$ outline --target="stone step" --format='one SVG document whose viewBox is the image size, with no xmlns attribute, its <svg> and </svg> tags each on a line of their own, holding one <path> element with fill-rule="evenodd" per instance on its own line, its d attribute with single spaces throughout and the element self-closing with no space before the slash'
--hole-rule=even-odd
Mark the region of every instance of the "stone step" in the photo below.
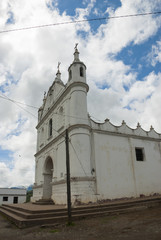
<svg viewBox="0 0 161 240">
<path fill-rule="evenodd" d="M 34 219 L 41 218 L 54 217 L 67 215 L 67 209 L 65 209 L 62 211 L 55 211 L 53 210 L 49 211 L 45 211 L 45 210 L 40 213 L 34 212 L 35 213 L 30 213 L 23 211 L 20 210 L 22 209 L 17 210 L 16 208 L 12 208 L 7 206 L 3 206 L 2 205 L 1 210 L 4 210 L 10 212 L 15 215 L 23 218 L 24 219 Z"/>
<path fill-rule="evenodd" d="M 20 228 L 22 228 L 34 226 L 38 226 L 43 224 L 56 223 L 61 223 L 66 221 L 67 219 L 67 215 L 61 216 L 50 217 L 44 218 L 30 219 L 26 219 L 10 212 L 4 209 L 1 209 L 0 212 L 5 215 L 8 219 L 9 220 L 14 223 L 14 224 Z"/>
<path fill-rule="evenodd" d="M 42 225 L 44 226 L 48 224 L 61 223 L 67 222 L 68 218 L 67 215 L 60 216 L 56 216 L 44 218 L 30 219 L 25 219 L 5 210 L 2 210 L 2 211 L 6 216 L 7 214 L 8 219 L 15 223 L 19 228 L 22 228 L 34 226 L 38 226 Z M 135 207 L 131 207 L 124 209 L 125 208 L 114 210 L 110 210 L 102 212 L 102 211 L 86 213 L 87 214 L 82 213 L 72 214 L 72 221 L 80 220 L 80 219 L 92 217 L 107 215 L 113 215 L 118 214 L 135 211 L 141 210 L 146 208 L 148 207 L 142 206 L 139 206 Z"/>
<path fill-rule="evenodd" d="M 138 199 L 121 201 L 117 201 L 108 203 L 99 204 L 87 205 L 77 206 L 72 208 L 72 211 L 81 211 L 86 210 L 84 211 L 96 210 L 99 208 L 103 209 L 106 208 L 110 208 L 114 207 L 115 208 L 123 206 L 128 207 L 128 206 L 139 205 L 143 204 L 144 205 L 148 204 L 152 205 L 154 202 L 154 205 L 161 202 L 161 197 L 156 197 L 158 198 Z M 64 207 L 65 208 L 61 208 L 63 207 L 54 209 L 37 210 L 36 205 L 33 211 L 33 209 L 23 208 L 21 205 L 17 204 L 10 204 L 12 205 L 3 204 L 3 207 L 5 207 L 18 210 L 19 211 L 34 214 L 50 213 L 51 211 L 56 213 L 57 212 L 63 212 L 68 210 Z M 26 204 L 22 205 L 25 206 L 25 205 Z"/>
<path fill-rule="evenodd" d="M 67 214 L 67 209 L 54 209 L 50 210 L 32 211 L 21 208 L 14 205 L 3 205 L 2 208 L 3 209 L 7 210 L 16 215 L 27 219 L 41 218 L 55 216 L 62 216 Z M 108 205 L 99 205 L 90 207 L 90 206 L 85 207 L 73 208 L 72 207 L 72 212 L 73 216 L 75 214 L 81 213 L 79 214 L 84 214 L 92 212 L 103 212 L 109 210 L 115 210 L 123 208 L 129 208 L 135 206 L 148 205 L 149 203 L 148 201 L 143 201 L 138 202 L 120 203 Z M 151 201 L 150 200 L 150 205 L 159 204 L 161 200 L 156 200 L 156 199 Z"/>
<path fill-rule="evenodd" d="M 156 204 L 160 204 L 161 202 L 161 198 L 159 198 L 157 199 L 145 200 L 125 202 L 118 202 L 107 204 L 108 203 L 104 204 L 99 204 L 91 206 L 83 206 L 74 208 L 74 210 L 79 211 L 85 210 L 88 211 L 93 211 L 101 208 L 102 210 L 105 209 L 114 209 L 123 207 L 124 208 L 140 205 L 155 205 L 156 207 Z"/>
<path fill-rule="evenodd" d="M 56 212 L 60 212 L 67 211 L 67 209 L 65 208 L 49 209 L 46 209 L 38 210 L 37 211 L 36 204 L 34 210 L 29 208 L 25 208 L 25 205 L 27 204 L 18 205 L 20 204 L 13 204 L 15 205 L 11 204 L 11 205 L 4 204 L 1 206 L 2 208 L 5 207 L 9 209 L 13 209 L 23 212 L 31 214 L 41 214 L 45 212 L 48 213 L 48 212 L 50 213 L 52 211 L 56 213 Z"/>
<path fill-rule="evenodd" d="M 36 210 L 25 209 L 22 207 L 14 205 L 4 205 L 0 208 L 0 212 L 4 214 L 20 228 L 38 225 L 42 225 L 55 223 L 59 223 L 67 221 L 67 209 L 64 208 L 60 209 L 45 209 L 44 206 L 42 210 Z M 151 199 L 141 199 L 136 201 L 136 200 L 132 201 L 132 200 L 128 201 L 102 204 L 100 204 L 89 206 L 83 206 L 72 208 L 72 220 L 75 220 L 87 217 L 92 217 L 101 215 L 105 215 L 121 213 L 138 210 L 143 209 L 147 207 L 151 207 L 156 206 L 161 204 L 161 198 L 155 198 Z"/>
<path fill-rule="evenodd" d="M 118 201 L 111 202 L 98 204 L 91 205 L 87 206 L 89 205 L 82 206 L 84 205 L 74 208 L 77 209 L 90 209 L 99 208 L 101 205 L 101 208 L 103 208 L 115 206 L 122 206 L 133 205 L 142 204 L 146 205 L 144 204 L 149 204 L 161 202 L 161 197 L 157 197 L 153 198 L 133 199 L 128 200 Z"/>
</svg>

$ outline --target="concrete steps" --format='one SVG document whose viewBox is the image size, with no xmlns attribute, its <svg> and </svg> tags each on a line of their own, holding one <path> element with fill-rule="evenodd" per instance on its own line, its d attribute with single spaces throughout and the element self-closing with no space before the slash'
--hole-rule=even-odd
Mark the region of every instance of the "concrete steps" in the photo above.
<svg viewBox="0 0 161 240">
<path fill-rule="evenodd" d="M 31 208 L 32 205 L 21 205 L 15 204 L 13 205 L 4 205 L 0 208 L 0 212 L 13 222 L 20 228 L 50 224 L 67 222 L 68 218 L 67 217 L 67 208 L 56 208 L 56 206 L 50 206 L 50 210 L 44 205 L 38 208 L 34 207 Z M 78 207 L 72 208 L 72 221 L 80 219 L 87 217 L 93 217 L 97 216 L 117 214 L 129 212 L 144 209 L 148 207 L 152 207 L 156 206 L 161 205 L 161 197 L 153 197 L 155 198 L 137 199 L 122 201 L 116 201 L 108 203 L 101 204 L 85 205 Z"/>
</svg>

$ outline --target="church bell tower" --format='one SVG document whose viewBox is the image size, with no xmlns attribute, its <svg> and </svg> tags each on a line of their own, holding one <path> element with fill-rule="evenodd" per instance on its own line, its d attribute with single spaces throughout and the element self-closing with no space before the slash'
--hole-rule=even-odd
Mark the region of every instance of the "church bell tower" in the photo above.
<svg viewBox="0 0 161 240">
<path fill-rule="evenodd" d="M 80 61 L 79 56 L 79 52 L 77 48 L 78 43 L 77 45 L 76 43 L 74 55 L 74 59 L 73 63 L 69 66 L 68 70 L 69 74 L 69 78 L 68 81 L 71 82 L 82 82 L 86 83 L 86 67 L 84 63 Z"/>
<path fill-rule="evenodd" d="M 79 58 L 79 52 L 76 44 L 75 46 L 74 57 L 73 61 L 68 69 L 68 80 L 66 85 L 61 79 L 61 75 L 59 67 L 60 63 L 58 63 L 58 70 L 54 81 L 47 92 L 44 97 L 43 104 L 39 109 L 39 113 L 37 129 L 38 138 L 37 143 L 37 153 L 35 154 L 36 168 L 34 191 L 32 201 L 35 201 L 43 199 L 51 199 L 58 204 L 66 204 L 66 163 L 65 138 L 64 138 L 66 129 L 68 129 L 69 139 L 70 167 L 71 195 L 71 200 L 73 204 L 76 201 L 78 196 L 80 202 L 88 202 L 92 200 L 93 193 L 93 189 L 95 189 L 95 179 L 91 172 L 92 168 L 91 161 L 91 145 L 90 140 L 91 136 L 89 120 L 87 108 L 87 93 L 89 88 L 86 82 L 86 66 Z"/>
<path fill-rule="evenodd" d="M 79 59 L 79 52 L 77 46 L 79 44 L 76 44 L 75 49 L 74 55 L 74 59 L 71 65 L 69 66 L 68 71 L 69 75 L 68 77 L 68 81 L 67 85 L 70 86 L 71 90 L 71 95 L 70 93 L 71 98 L 70 101 L 70 115 L 74 116 L 72 117 L 70 123 L 71 125 L 76 124 L 88 124 L 88 120 L 87 103 L 87 93 L 89 89 L 89 88 L 86 82 L 86 67 L 84 63 Z"/>
</svg>

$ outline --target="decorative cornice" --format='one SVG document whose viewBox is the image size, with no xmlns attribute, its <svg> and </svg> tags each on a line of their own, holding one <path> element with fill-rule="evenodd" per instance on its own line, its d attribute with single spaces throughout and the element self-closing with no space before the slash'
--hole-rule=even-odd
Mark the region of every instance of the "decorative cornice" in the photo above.
<svg viewBox="0 0 161 240">
<path fill-rule="evenodd" d="M 77 182 L 92 181 L 96 181 L 95 177 L 87 176 L 83 177 L 71 177 L 70 180 L 71 184 L 73 182 Z M 51 183 L 51 185 L 55 185 L 66 184 L 66 180 L 64 179 L 57 181 Z"/>
<path fill-rule="evenodd" d="M 89 125 L 85 124 L 74 124 L 76 125 L 72 125 L 68 127 L 68 130 L 71 131 L 74 129 L 80 128 L 84 128 L 90 130 L 91 130 L 91 127 Z"/>
<path fill-rule="evenodd" d="M 96 181 L 95 177 L 91 176 L 93 177 L 89 176 L 85 176 L 83 177 L 71 177 L 71 182 L 74 181 L 72 182 L 86 181 Z"/>
<path fill-rule="evenodd" d="M 66 180 L 62 179 L 63 180 L 56 181 L 51 183 L 51 185 L 55 185 L 66 184 Z"/>
<path fill-rule="evenodd" d="M 41 185 L 34 185 L 33 188 L 34 189 L 42 188 L 43 186 L 43 184 L 39 184 Z"/>
<path fill-rule="evenodd" d="M 141 136 L 132 134 L 128 134 L 116 132 L 112 132 L 104 130 L 94 129 L 91 130 L 94 132 L 103 134 L 116 136 L 130 138 L 140 139 L 145 140 L 161 142 L 161 138 L 157 138 L 159 139 L 155 138 L 146 136 Z"/>
<path fill-rule="evenodd" d="M 161 134 L 157 133 L 151 126 L 150 131 L 146 131 L 143 129 L 141 127 L 140 123 L 138 123 L 136 129 L 133 129 L 126 125 L 124 119 L 121 126 L 116 126 L 112 124 L 109 120 L 110 119 L 106 119 L 104 123 L 98 123 L 91 119 L 91 127 L 92 131 L 100 133 L 114 135 L 126 137 L 130 137 L 143 139 L 150 140 L 161 141 Z"/>
</svg>

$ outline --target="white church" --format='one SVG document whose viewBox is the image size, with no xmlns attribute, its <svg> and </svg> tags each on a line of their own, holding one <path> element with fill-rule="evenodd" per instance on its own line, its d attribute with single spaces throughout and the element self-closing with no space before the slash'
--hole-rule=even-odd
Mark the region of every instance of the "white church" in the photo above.
<svg viewBox="0 0 161 240">
<path fill-rule="evenodd" d="M 122 126 L 115 126 L 107 119 L 102 123 L 98 123 L 92 120 L 89 115 L 87 109 L 87 95 L 89 87 L 86 81 L 86 66 L 79 58 L 79 53 L 76 44 L 74 55 L 74 59 L 68 69 L 68 80 L 66 85 L 62 82 L 59 67 L 54 81 L 48 91 L 47 95 L 44 95 L 43 104 L 39 109 L 38 114 L 37 137 L 37 151 L 35 155 L 35 180 L 32 201 L 34 202 L 43 199 L 51 199 L 57 204 L 66 204 L 67 200 L 66 173 L 66 157 L 65 132 L 68 128 L 69 137 L 70 171 L 71 197 L 72 205 L 78 201 L 81 203 L 95 202 L 102 200 L 145 196 L 161 194 L 161 134 L 156 133 L 152 126 L 150 131 L 144 131 L 138 123 L 136 130 L 129 128 L 123 120 Z"/>
</svg>

